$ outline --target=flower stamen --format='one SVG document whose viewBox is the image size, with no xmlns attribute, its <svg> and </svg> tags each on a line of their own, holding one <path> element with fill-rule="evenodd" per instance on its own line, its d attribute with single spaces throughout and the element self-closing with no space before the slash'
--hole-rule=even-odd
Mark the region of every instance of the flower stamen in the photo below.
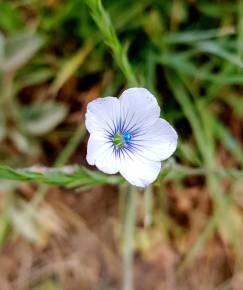
<svg viewBox="0 0 243 290">
<path fill-rule="evenodd" d="M 112 140 L 114 144 L 117 148 L 121 148 L 126 147 L 131 140 L 132 139 L 132 135 L 128 132 L 122 133 L 123 132 L 119 132 L 115 134 L 112 138 Z"/>
</svg>

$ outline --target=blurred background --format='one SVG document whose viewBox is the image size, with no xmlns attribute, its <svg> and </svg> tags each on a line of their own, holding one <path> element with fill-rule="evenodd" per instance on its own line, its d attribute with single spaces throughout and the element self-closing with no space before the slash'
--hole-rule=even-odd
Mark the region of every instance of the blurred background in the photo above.
<svg viewBox="0 0 243 290">
<path fill-rule="evenodd" d="M 243 125 L 243 0 L 163 0 L 103 0 L 103 4 L 97 0 L 0 0 L 0 163 L 13 168 L 10 181 L 6 176 L 6 168 L 0 169 L 0 290 L 121 290 L 122 270 L 122 248 L 121 243 L 124 224 L 124 210 L 126 186 L 119 177 L 110 182 L 104 176 L 101 182 L 87 182 L 80 176 L 81 187 L 51 186 L 37 182 L 19 182 L 15 169 L 33 168 L 42 174 L 50 167 L 59 167 L 76 164 L 91 169 L 85 160 L 88 135 L 84 127 L 84 116 L 87 103 L 98 97 L 110 95 L 117 96 L 126 88 L 136 85 L 148 88 L 157 98 L 162 110 L 162 115 L 174 125 L 179 135 L 179 144 L 175 155 L 167 162 L 157 181 L 144 192 L 139 192 L 138 201 L 134 249 L 135 253 L 134 277 L 136 290 L 243 290 L 243 153 L 242 149 Z M 53 174 L 51 183 L 64 184 Z"/>
</svg>

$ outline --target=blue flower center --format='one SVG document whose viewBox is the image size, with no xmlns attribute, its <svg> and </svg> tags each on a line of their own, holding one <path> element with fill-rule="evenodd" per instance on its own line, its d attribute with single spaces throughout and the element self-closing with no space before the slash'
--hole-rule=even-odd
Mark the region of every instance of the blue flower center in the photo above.
<svg viewBox="0 0 243 290">
<path fill-rule="evenodd" d="M 131 134 L 128 132 L 123 132 L 125 133 L 119 132 L 115 134 L 112 139 L 113 142 L 116 147 L 121 148 L 126 147 L 128 145 L 132 138 L 132 134 Z"/>
<path fill-rule="evenodd" d="M 123 135 L 124 141 L 127 143 L 129 143 L 132 137 L 132 136 L 129 132 L 125 132 Z"/>
</svg>

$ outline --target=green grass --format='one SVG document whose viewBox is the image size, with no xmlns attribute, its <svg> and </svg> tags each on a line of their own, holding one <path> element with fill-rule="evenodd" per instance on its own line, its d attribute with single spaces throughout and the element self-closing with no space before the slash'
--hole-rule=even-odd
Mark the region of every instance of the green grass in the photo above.
<svg viewBox="0 0 243 290">
<path fill-rule="evenodd" d="M 71 171 L 66 172 L 63 166 L 77 160 L 81 150 L 86 150 L 84 146 L 78 147 L 86 137 L 83 121 L 70 126 L 66 119 L 75 111 L 71 103 L 76 101 L 68 99 L 68 88 L 74 91 L 75 98 L 79 98 L 78 89 L 85 95 L 97 85 L 97 96 L 113 95 L 117 97 L 124 88 L 138 85 L 146 87 L 155 94 L 162 109 L 162 116 L 168 119 L 177 129 L 179 136 L 179 146 L 174 159 L 166 162 L 156 184 L 145 192 L 145 224 L 149 228 L 157 224 L 169 232 L 171 216 L 164 208 L 156 208 L 156 197 L 152 196 L 153 192 L 163 193 L 168 181 L 173 183 L 177 191 L 189 189 L 187 183 L 191 178 L 199 177 L 198 186 L 202 186 L 208 194 L 212 208 L 210 214 L 205 218 L 202 232 L 198 235 L 185 256 L 180 269 L 189 265 L 203 250 L 215 233 L 222 234 L 222 226 L 227 233 L 227 242 L 234 252 L 236 261 L 241 265 L 237 227 L 231 213 L 233 207 L 240 209 L 233 186 L 243 181 L 242 125 L 239 125 L 243 117 L 242 105 L 243 65 L 243 1 L 168 1 L 127 1 L 75 0 L 42 4 L 36 0 L 7 2 L 0 0 L 0 82 L 0 159 L 0 180 L 10 180 L 11 188 L 10 192 L 15 192 L 19 185 L 11 181 L 36 182 L 40 184 L 88 188 L 103 184 L 120 185 L 124 180 L 117 176 L 110 176 L 78 166 L 72 166 Z M 0 246 L 4 243 L 11 232 L 11 222 L 5 207 L 0 215 Z M 50 144 L 62 144 L 54 157 L 49 157 L 42 142 Z M 47 159 L 49 166 L 30 167 Z M 11 201 L 5 199 L 3 203 L 11 209 Z M 155 218 L 163 215 L 165 224 Z M 36 194 L 46 189 L 40 186 Z M 34 15 L 32 21 L 27 15 Z M 73 83 L 80 83 L 77 89 Z M 172 235 L 178 233 L 172 229 Z M 157 214 L 161 209 L 165 212 Z"/>
</svg>

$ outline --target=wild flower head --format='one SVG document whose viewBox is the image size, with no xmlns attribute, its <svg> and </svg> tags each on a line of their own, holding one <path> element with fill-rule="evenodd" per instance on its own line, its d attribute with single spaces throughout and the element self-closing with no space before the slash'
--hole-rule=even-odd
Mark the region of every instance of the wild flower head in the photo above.
<svg viewBox="0 0 243 290">
<path fill-rule="evenodd" d="M 156 99 L 146 88 L 131 88 L 126 90 L 121 94 L 120 98 L 110 97 L 99 98 L 89 103 L 87 107 L 86 119 L 85 123 L 90 135 L 87 147 L 87 161 L 90 165 L 94 165 L 100 170 L 109 174 L 115 174 L 119 172 L 130 184 L 140 187 L 145 187 L 154 181 L 157 177 L 161 168 L 161 162 L 171 156 L 176 149 L 178 136 L 176 132 L 170 124 L 165 120 L 160 118 L 160 108 Z"/>
</svg>

